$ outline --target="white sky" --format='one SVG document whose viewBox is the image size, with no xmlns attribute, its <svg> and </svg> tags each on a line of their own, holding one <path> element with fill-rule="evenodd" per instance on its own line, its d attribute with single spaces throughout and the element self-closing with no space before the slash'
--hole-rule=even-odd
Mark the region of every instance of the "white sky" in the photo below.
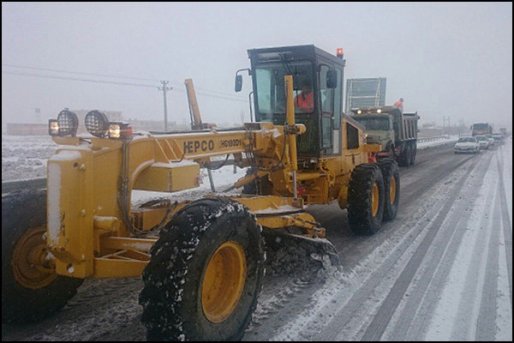
<svg viewBox="0 0 514 343">
<path fill-rule="evenodd" d="M 467 126 L 476 121 L 492 121 L 496 127 L 512 127 L 512 2 L 424 3 L 336 3 L 330 2 L 248 3 L 16 3 L 2 2 L 2 122 L 45 122 L 64 108 L 113 110 L 122 111 L 125 118 L 160 120 L 164 118 L 162 93 L 157 90 L 160 80 L 169 80 L 174 89 L 168 95 L 168 120 L 183 123 L 190 122 L 183 82 L 187 78 L 193 78 L 204 121 L 217 123 L 249 121 L 248 95 L 251 80 L 245 75 L 243 93 L 234 93 L 234 76 L 237 69 L 250 67 L 246 49 L 277 46 L 311 44 L 335 54 L 336 48 L 344 47 L 347 64 L 344 78 L 387 77 L 386 102 L 390 104 L 398 97 L 405 98 L 405 111 L 418 111 L 423 122 L 435 121 L 438 125 L 443 125 L 443 117 L 449 117 L 451 125 L 463 121 Z M 155 86 L 150 88 L 13 75 L 9 72 L 137 83 Z M 137 77 L 151 80 L 135 80 L 17 68 L 8 65 L 43 68 L 77 72 Z M 36 107 L 42 111 L 38 117 L 35 112 Z"/>
</svg>

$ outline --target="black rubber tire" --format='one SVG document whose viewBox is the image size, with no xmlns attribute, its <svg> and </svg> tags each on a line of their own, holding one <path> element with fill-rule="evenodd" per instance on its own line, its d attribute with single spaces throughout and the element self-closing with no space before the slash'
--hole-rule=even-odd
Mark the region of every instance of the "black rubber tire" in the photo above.
<svg viewBox="0 0 514 343">
<path fill-rule="evenodd" d="M 392 142 L 388 142 L 388 144 L 386 146 L 386 151 L 388 151 L 389 158 L 395 159 L 395 150 L 394 146 Z"/>
<path fill-rule="evenodd" d="M 407 167 L 409 162 L 408 157 L 408 151 L 409 153 L 408 147 L 408 143 L 404 142 L 403 145 L 403 149 L 400 154 L 398 160 L 398 162 L 399 166 L 406 167 Z"/>
<path fill-rule="evenodd" d="M 412 153 L 411 160 L 411 165 L 413 165 L 415 164 L 417 149 L 417 142 L 415 141 L 414 140 L 411 144 Z"/>
<path fill-rule="evenodd" d="M 377 164 L 366 164 L 357 165 L 352 172 L 349 184 L 348 197 L 348 219 L 351 230 L 356 234 L 361 235 L 371 235 L 377 232 L 381 227 L 384 210 L 384 196 L 385 198 L 384 183 L 382 173 Z M 378 187 L 379 198 L 378 201 L 378 210 L 375 216 L 373 216 L 372 209 L 372 188 L 375 183 Z"/>
<path fill-rule="evenodd" d="M 28 288 L 18 282 L 15 277 L 12 258 L 16 245 L 21 237 L 31 229 L 46 226 L 46 190 L 38 189 L 10 193 L 2 197 L 2 322 L 18 324 L 38 321 L 43 319 L 62 308 L 76 293 L 77 289 L 84 280 L 62 276 L 57 276 L 46 286 L 39 288 Z"/>
<path fill-rule="evenodd" d="M 142 321 L 147 329 L 147 340 L 240 340 L 249 324 L 257 303 L 258 295 L 261 289 L 264 272 L 264 244 L 260 228 L 253 217 L 242 205 L 229 200 L 219 199 L 201 199 L 193 202 L 178 212 L 160 233 L 160 237 L 151 250 L 151 259 L 143 273 L 144 287 L 139 296 L 139 302 L 143 307 Z M 229 241 L 236 241 L 244 250 L 247 272 L 243 291 L 234 309 L 225 320 L 219 323 L 214 323 L 208 320 L 202 308 L 202 285 L 205 275 L 206 268 L 211 257 L 218 247 Z"/>
<path fill-rule="evenodd" d="M 408 143 L 407 141 L 406 152 L 406 165 L 407 167 L 411 165 L 412 163 L 412 146 L 409 141 Z"/>
<path fill-rule="evenodd" d="M 384 183 L 385 194 L 384 199 L 384 211 L 383 220 L 388 221 L 393 220 L 396 216 L 398 209 L 399 205 L 400 193 L 400 181 L 399 168 L 397 162 L 391 159 L 382 159 L 378 164 L 382 172 Z M 395 182 L 395 191 L 394 199 L 391 203 L 390 196 L 390 187 L 392 178 Z"/>
</svg>

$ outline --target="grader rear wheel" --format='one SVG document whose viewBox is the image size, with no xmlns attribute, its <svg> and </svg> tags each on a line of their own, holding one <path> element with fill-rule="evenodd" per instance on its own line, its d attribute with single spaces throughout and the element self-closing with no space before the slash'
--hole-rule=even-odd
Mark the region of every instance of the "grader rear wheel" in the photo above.
<svg viewBox="0 0 514 343">
<path fill-rule="evenodd" d="M 383 177 L 380 168 L 375 164 L 362 164 L 355 167 L 351 175 L 351 179 L 349 184 L 348 201 L 348 219 L 350 227 L 354 233 L 361 235 L 371 235 L 377 232 L 381 227 L 384 210 L 384 200 L 385 194 Z"/>
<path fill-rule="evenodd" d="M 12 323 L 34 322 L 42 319 L 63 307 L 69 299 L 75 295 L 78 288 L 84 280 L 60 276 L 55 273 L 55 266 L 47 250 L 43 236 L 46 224 L 46 190 L 26 190 L 21 192 L 11 193 L 2 197 L 2 321 Z"/>
<path fill-rule="evenodd" d="M 147 339 L 152 340 L 235 340 L 241 339 L 255 309 L 264 273 L 264 249 L 260 229 L 253 218 L 243 206 L 228 200 L 216 199 L 202 199 L 191 203 L 176 214 L 166 228 L 161 230 L 160 237 L 151 250 L 151 259 L 143 273 L 144 287 L 140 294 L 139 301 L 143 308 L 142 322 L 147 327 Z"/>
</svg>

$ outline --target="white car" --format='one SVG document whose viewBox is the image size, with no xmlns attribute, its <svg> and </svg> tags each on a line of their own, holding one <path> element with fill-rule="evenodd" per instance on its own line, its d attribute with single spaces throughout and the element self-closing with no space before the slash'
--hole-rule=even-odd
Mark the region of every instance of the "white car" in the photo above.
<svg viewBox="0 0 514 343">
<path fill-rule="evenodd" d="M 480 149 L 489 149 L 490 142 L 488 138 L 486 136 L 478 135 L 480 136 L 475 136 L 478 140 L 480 147 Z"/>
<path fill-rule="evenodd" d="M 496 143 L 495 139 L 491 136 L 493 135 L 486 135 L 487 139 L 488 137 L 489 143 L 489 147 L 495 147 Z"/>
<path fill-rule="evenodd" d="M 480 150 L 480 145 L 478 139 L 475 137 L 461 137 L 457 142 L 454 147 L 454 150 L 455 154 L 462 153 L 478 153 Z"/>
</svg>

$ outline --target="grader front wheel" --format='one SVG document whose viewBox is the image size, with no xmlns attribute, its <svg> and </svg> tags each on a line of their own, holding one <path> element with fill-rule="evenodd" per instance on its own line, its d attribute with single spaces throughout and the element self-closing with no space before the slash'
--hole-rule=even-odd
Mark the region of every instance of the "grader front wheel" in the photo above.
<svg viewBox="0 0 514 343">
<path fill-rule="evenodd" d="M 55 273 L 55 266 L 46 248 L 46 242 L 43 238 L 46 222 L 46 192 L 42 190 L 25 190 L 20 192 L 11 193 L 2 197 L 2 321 L 10 323 L 21 323 L 38 321 L 53 313 L 63 307 L 69 299 L 75 295 L 78 288 L 84 280 L 60 276 Z"/>
<path fill-rule="evenodd" d="M 143 273 L 144 287 L 140 294 L 139 301 L 143 308 L 142 322 L 147 327 L 147 339 L 152 340 L 238 340 L 242 337 L 257 303 L 257 298 L 261 288 L 264 271 L 264 249 L 260 229 L 251 215 L 241 205 L 228 200 L 216 199 L 202 199 L 191 203 L 178 212 L 167 226 L 161 231 L 159 239 L 152 248 L 150 261 Z"/>
</svg>

